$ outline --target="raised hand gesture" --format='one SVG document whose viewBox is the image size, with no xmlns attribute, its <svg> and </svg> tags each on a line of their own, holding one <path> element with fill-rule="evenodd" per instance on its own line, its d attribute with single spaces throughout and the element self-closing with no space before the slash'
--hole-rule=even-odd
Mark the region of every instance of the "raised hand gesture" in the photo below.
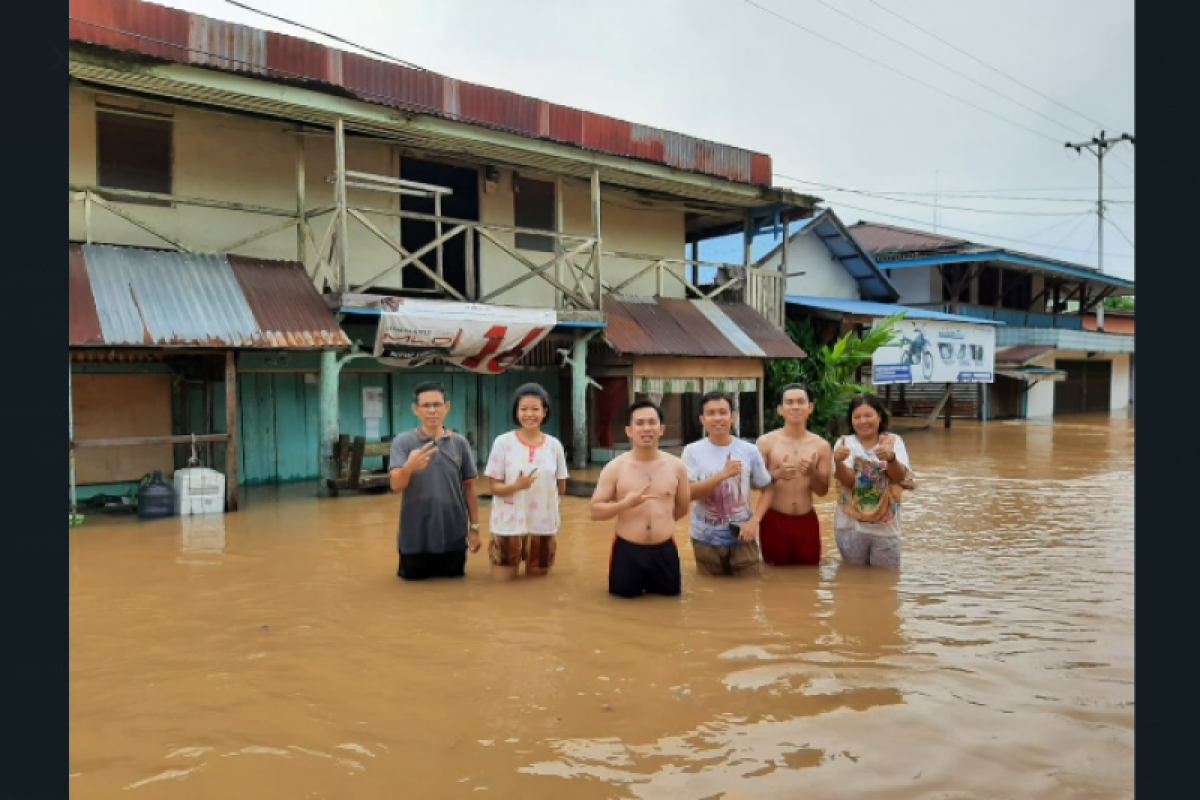
<svg viewBox="0 0 1200 800">
<path fill-rule="evenodd" d="M 731 454 L 728 461 L 725 469 L 722 474 L 723 480 L 730 480 L 742 477 L 744 467 L 743 463 L 734 459 Z"/>
<path fill-rule="evenodd" d="M 778 481 L 783 482 L 789 482 L 794 480 L 802 473 L 802 469 L 800 465 L 792 462 L 792 455 L 788 454 L 781 465 L 778 469 L 773 477 Z"/>
<path fill-rule="evenodd" d="M 535 469 L 527 475 L 522 475 L 513 485 L 518 492 L 530 491 L 536 484 L 537 478 L 540 470 Z"/>
<path fill-rule="evenodd" d="M 660 499 L 660 496 L 654 493 L 654 489 L 652 485 L 648 485 L 640 492 L 631 493 L 624 501 L 628 511 L 639 508 L 649 501 L 653 500 Z"/>
<path fill-rule="evenodd" d="M 847 446 L 844 438 L 839 441 L 838 447 L 835 449 L 834 458 L 836 464 L 844 464 L 852 457 L 852 450 Z"/>
<path fill-rule="evenodd" d="M 438 451 L 436 443 L 430 443 L 420 450 L 414 452 L 410 455 L 405 467 L 409 472 L 415 474 L 423 472 L 429 467 Z"/>
<path fill-rule="evenodd" d="M 886 435 L 881 437 L 876 448 L 876 455 L 883 461 L 889 464 L 894 463 L 897 458 L 895 449 L 896 445 L 896 437 L 893 435 Z"/>
</svg>

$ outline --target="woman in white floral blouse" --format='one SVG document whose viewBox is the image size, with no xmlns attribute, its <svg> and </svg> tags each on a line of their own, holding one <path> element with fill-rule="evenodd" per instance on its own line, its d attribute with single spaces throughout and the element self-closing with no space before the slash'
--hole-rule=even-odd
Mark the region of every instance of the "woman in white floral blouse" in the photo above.
<svg viewBox="0 0 1200 800">
<path fill-rule="evenodd" d="M 490 553 L 494 579 L 503 583 L 519 578 L 523 563 L 528 577 L 545 577 L 554 568 L 557 552 L 557 539 L 561 526 L 561 499 L 565 494 L 569 476 L 564 447 L 560 441 L 542 430 L 553 414 L 549 393 L 541 386 L 532 384 L 521 387 L 516 393 L 513 414 L 517 430 L 499 437 L 493 447 L 486 474 L 493 482 L 493 502 Z"/>
</svg>

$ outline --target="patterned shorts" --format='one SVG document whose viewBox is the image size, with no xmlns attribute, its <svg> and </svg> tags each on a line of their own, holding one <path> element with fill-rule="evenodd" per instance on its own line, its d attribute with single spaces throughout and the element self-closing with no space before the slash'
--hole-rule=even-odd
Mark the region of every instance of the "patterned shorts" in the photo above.
<svg viewBox="0 0 1200 800">
<path fill-rule="evenodd" d="M 519 568 L 523 563 L 528 564 L 528 570 L 535 572 L 546 572 L 553 568 L 556 561 L 558 540 L 556 536 L 494 536 L 489 550 L 492 566 L 502 568 Z"/>
</svg>

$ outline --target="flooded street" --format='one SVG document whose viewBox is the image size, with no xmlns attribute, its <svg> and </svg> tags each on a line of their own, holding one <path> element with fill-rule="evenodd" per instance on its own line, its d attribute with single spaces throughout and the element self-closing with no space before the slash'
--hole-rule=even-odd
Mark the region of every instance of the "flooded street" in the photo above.
<svg viewBox="0 0 1200 800">
<path fill-rule="evenodd" d="M 686 547 L 684 601 L 616 602 L 606 596 L 611 527 L 588 524 L 586 501 L 570 499 L 557 572 L 547 581 L 496 587 L 485 554 L 472 559 L 468 583 L 407 586 L 396 578 L 397 499 L 377 496 L 318 502 L 304 489 L 251 491 L 243 514 L 150 524 L 92 518 L 70 537 L 70 782 L 72 798 L 106 798 L 697 798 L 1132 798 L 1135 737 L 1134 586 L 1134 422 L 1088 416 L 1038 424 L 964 425 L 906 437 L 922 487 L 907 504 L 906 568 L 901 576 L 837 566 L 830 505 L 822 507 L 831 564 L 820 570 L 769 573 L 761 580 L 731 582 L 698 578 Z"/>
</svg>

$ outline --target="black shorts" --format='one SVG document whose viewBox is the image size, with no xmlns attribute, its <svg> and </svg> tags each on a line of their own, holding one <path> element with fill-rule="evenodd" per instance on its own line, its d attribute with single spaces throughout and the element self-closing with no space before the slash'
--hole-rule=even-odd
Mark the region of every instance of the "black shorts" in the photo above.
<svg viewBox="0 0 1200 800">
<path fill-rule="evenodd" d="M 407 555 L 401 554 L 399 576 L 406 581 L 417 582 L 440 578 L 453 579 L 465 578 L 468 555 L 466 550 L 461 552 L 441 555 L 422 554 L 418 555 Z"/>
<path fill-rule="evenodd" d="M 671 541 L 658 545 L 638 545 L 619 538 L 614 543 L 610 572 L 610 595 L 625 599 L 636 599 L 646 594 L 676 597 L 682 596 L 682 574 L 680 554 L 675 542 Z"/>
</svg>

